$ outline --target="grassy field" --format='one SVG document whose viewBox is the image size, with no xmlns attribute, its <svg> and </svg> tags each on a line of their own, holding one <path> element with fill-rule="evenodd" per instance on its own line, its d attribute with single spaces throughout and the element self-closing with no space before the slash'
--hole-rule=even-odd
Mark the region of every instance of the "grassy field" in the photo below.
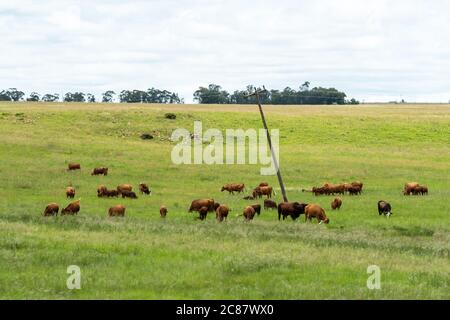
<svg viewBox="0 0 450 320">
<path fill-rule="evenodd" d="M 193 129 L 193 120 L 202 120 L 204 130 L 211 128 L 261 128 L 261 121 L 256 106 L 144 105 L 0 103 L 0 299 L 88 299 L 92 298 L 163 299 L 448 299 L 450 295 L 450 105 L 396 105 L 304 107 L 265 107 L 269 126 L 280 129 L 280 162 L 290 200 L 323 205 L 331 221 L 329 225 L 307 224 L 303 220 L 278 222 L 276 211 L 265 211 L 250 224 L 236 217 L 249 202 L 219 191 L 226 182 L 244 182 L 248 189 L 264 180 L 278 188 L 276 177 L 259 176 L 260 165 L 220 166 L 172 164 L 170 156 L 174 144 L 167 139 L 175 128 Z M 331 197 L 315 197 L 300 190 L 328 182 L 340 182 L 362 180 L 366 189 L 361 197 L 344 196 L 341 212 L 332 212 L 330 208 Z M 187 212 L 191 199 L 213 197 L 216 201 L 230 205 L 233 210 L 228 222 L 219 225 L 211 215 L 203 223 Z M 154 194 L 134 200 L 100 199 L 96 196 L 97 185 L 104 184 L 111 188 L 123 182 L 137 186 L 140 181 L 148 182 Z M 81 210 L 78 216 L 43 218 L 42 213 L 47 203 L 56 202 L 63 206 L 67 205 L 64 190 L 71 183 L 77 190 L 77 198 L 81 197 Z M 404 182 L 415 181 L 428 185 L 431 194 L 426 197 L 406 197 L 401 194 Z M 68 290 L 66 285 L 68 265 L 78 265 L 81 269 L 81 290 Z M 368 265 L 378 265 L 381 271 L 381 290 L 369 290 L 366 285 Z M 127 216 L 123 219 L 107 218 L 107 208 L 119 202 L 127 206 Z M 379 216 L 376 205 L 381 199 L 390 201 L 394 213 L 390 220 Z M 97 166 L 108 166 L 110 171 L 108 177 L 91 177 L 90 170 Z M 81 162 L 82 172 L 65 172 L 68 162 Z M 159 218 L 159 208 L 163 203 L 170 211 L 166 220 Z M 155 140 L 140 140 L 139 135 L 145 132 L 154 133 Z M 176 112 L 177 120 L 164 119 L 165 112 Z M 279 187 L 275 200 L 280 201 Z"/>
</svg>

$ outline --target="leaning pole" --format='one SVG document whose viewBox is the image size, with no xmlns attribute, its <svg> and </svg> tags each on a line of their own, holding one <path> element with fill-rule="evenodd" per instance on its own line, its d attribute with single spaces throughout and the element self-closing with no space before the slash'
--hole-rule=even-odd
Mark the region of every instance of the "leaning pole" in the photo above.
<svg viewBox="0 0 450 320">
<path fill-rule="evenodd" d="M 259 109 L 263 124 L 264 128 L 266 132 L 268 142 L 270 150 L 274 164 L 277 174 L 278 180 L 281 190 L 283 196 L 284 202 L 288 202 L 288 198 L 287 197 L 285 188 L 281 173 L 278 162 L 273 149 L 272 144 L 270 133 L 266 122 L 259 95 L 264 92 L 267 92 L 265 88 L 263 86 L 263 90 L 257 89 L 255 89 L 255 92 L 249 95 L 248 96 L 248 97 L 253 96 L 255 96 Z"/>
</svg>

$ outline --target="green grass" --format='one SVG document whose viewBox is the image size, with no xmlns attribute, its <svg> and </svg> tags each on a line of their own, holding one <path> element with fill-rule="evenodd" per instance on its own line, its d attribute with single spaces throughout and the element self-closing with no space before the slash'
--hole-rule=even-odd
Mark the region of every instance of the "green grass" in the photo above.
<svg viewBox="0 0 450 320">
<path fill-rule="evenodd" d="M 169 157 L 174 144 L 167 139 L 175 128 L 193 129 L 193 120 L 202 120 L 204 130 L 211 128 L 261 128 L 261 122 L 255 106 L 140 105 L 0 103 L 0 299 L 89 299 L 93 298 L 160 299 L 448 299 L 450 295 L 450 187 L 450 106 L 430 105 L 334 107 L 265 107 L 269 127 L 280 129 L 280 162 L 290 200 L 318 204 L 324 207 L 331 221 L 329 225 L 305 224 L 304 220 L 279 222 L 275 211 L 265 211 L 250 224 L 235 216 L 250 202 L 220 192 L 220 187 L 227 182 L 244 182 L 248 189 L 264 180 L 277 187 L 276 177 L 259 176 L 260 165 L 227 166 L 189 165 L 174 166 Z M 344 196 L 341 212 L 330 211 L 331 197 L 315 197 L 300 190 L 328 182 L 362 180 L 366 187 L 361 197 Z M 213 197 L 217 202 L 229 204 L 233 211 L 227 223 L 217 224 L 211 214 L 203 223 L 187 212 L 191 199 Z M 137 186 L 142 180 L 149 183 L 154 194 L 134 200 L 100 199 L 96 197 L 96 187 L 102 183 L 112 188 L 123 182 Z M 77 217 L 42 218 L 42 212 L 48 202 L 67 205 L 63 189 L 70 184 L 76 187 L 82 209 Z M 401 194 L 404 182 L 415 181 L 428 185 L 431 194 L 426 197 L 406 197 Z M 82 273 L 81 290 L 68 290 L 66 285 L 68 265 L 79 265 Z M 368 265 L 378 265 L 381 270 L 381 290 L 368 290 L 366 286 Z M 107 218 L 107 208 L 121 202 L 128 208 L 125 219 Z M 378 216 L 376 205 L 381 198 L 392 203 L 394 215 L 389 219 Z M 108 177 L 91 177 L 90 170 L 97 166 L 108 166 L 110 171 Z M 65 172 L 68 162 L 81 162 L 82 172 Z M 170 211 L 166 220 L 159 219 L 159 208 L 163 203 Z M 154 133 L 155 140 L 140 140 L 139 135 L 145 132 Z M 164 119 L 165 112 L 176 112 L 177 120 Z M 276 201 L 280 201 L 281 197 L 278 187 Z"/>
</svg>

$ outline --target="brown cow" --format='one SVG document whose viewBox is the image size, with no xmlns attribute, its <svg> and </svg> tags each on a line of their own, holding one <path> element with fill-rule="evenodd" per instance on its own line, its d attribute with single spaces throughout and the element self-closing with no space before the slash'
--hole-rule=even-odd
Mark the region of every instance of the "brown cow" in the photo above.
<svg viewBox="0 0 450 320">
<path fill-rule="evenodd" d="M 356 181 L 351 183 L 352 186 L 360 188 L 362 191 L 363 187 L 363 183 L 359 181 Z"/>
<path fill-rule="evenodd" d="M 114 206 L 110 208 L 109 207 L 108 213 L 109 217 L 124 217 L 126 209 L 124 205 L 119 204 L 119 205 Z"/>
<path fill-rule="evenodd" d="M 92 172 L 91 171 L 91 176 L 98 175 L 102 175 L 107 176 L 108 174 L 108 168 L 104 167 L 99 167 L 101 168 L 94 168 Z"/>
<path fill-rule="evenodd" d="M 215 202 L 213 207 L 214 209 L 215 212 L 220 205 L 220 203 Z"/>
<path fill-rule="evenodd" d="M 216 219 L 220 222 L 222 222 L 227 219 L 228 215 L 230 210 L 228 206 L 224 205 L 220 205 L 220 206 L 216 208 Z"/>
<path fill-rule="evenodd" d="M 277 203 L 274 201 L 267 199 L 265 199 L 264 202 L 264 208 L 265 210 L 270 209 L 277 209 Z"/>
<path fill-rule="evenodd" d="M 229 192 L 230 194 L 234 194 L 234 192 L 243 193 L 245 189 L 245 185 L 244 184 L 230 183 L 232 184 L 227 184 L 222 187 L 221 192 L 225 191 L 225 190 Z"/>
<path fill-rule="evenodd" d="M 416 187 L 419 187 L 419 183 L 415 182 L 410 182 L 412 183 L 406 183 L 404 187 L 404 191 L 403 194 L 406 195 L 411 195 L 413 191 Z"/>
<path fill-rule="evenodd" d="M 245 208 L 243 212 L 243 215 L 246 221 L 252 221 L 255 215 L 255 209 L 253 207 L 249 206 Z"/>
<path fill-rule="evenodd" d="M 305 222 L 309 220 L 310 222 L 313 218 L 317 218 L 319 225 L 323 223 L 328 224 L 330 220 L 326 217 L 325 210 L 319 206 L 315 204 L 311 204 L 306 206 L 305 211 Z"/>
<path fill-rule="evenodd" d="M 68 171 L 76 170 L 80 170 L 81 168 L 80 164 L 76 163 L 72 163 L 68 164 Z"/>
<path fill-rule="evenodd" d="M 250 207 L 254 208 L 256 214 L 259 216 L 261 212 L 261 205 L 259 204 L 250 205 L 252 206 Z"/>
<path fill-rule="evenodd" d="M 140 183 L 139 185 L 139 189 L 142 194 L 147 194 L 148 196 L 151 192 L 147 184 L 143 183 Z"/>
<path fill-rule="evenodd" d="M 75 189 L 72 187 L 67 187 L 66 190 L 66 197 L 68 198 L 72 198 L 72 200 L 75 196 Z"/>
<path fill-rule="evenodd" d="M 113 189 L 114 190 L 107 190 L 104 192 L 104 196 L 109 197 L 109 198 L 112 197 L 117 197 L 119 196 L 119 192 L 118 191 Z"/>
<path fill-rule="evenodd" d="M 362 189 L 360 187 L 356 186 L 352 186 L 348 188 L 349 195 L 360 195 L 362 191 Z"/>
<path fill-rule="evenodd" d="M 283 202 L 278 204 L 278 219 L 280 220 L 282 215 L 284 220 L 289 216 L 291 216 L 292 220 L 294 220 L 298 219 L 300 215 L 305 213 L 305 208 L 308 204 L 296 202 L 290 203 Z"/>
<path fill-rule="evenodd" d="M 207 216 L 209 209 L 209 208 L 204 206 L 202 207 L 198 210 L 199 215 L 199 219 L 201 220 L 205 220 Z"/>
<path fill-rule="evenodd" d="M 121 192 L 122 198 L 127 198 L 136 199 L 138 198 L 135 192 L 131 191 L 123 190 Z"/>
<path fill-rule="evenodd" d="M 61 215 L 66 215 L 64 214 L 73 215 L 77 215 L 80 210 L 80 200 L 78 200 L 76 201 L 71 203 L 65 208 L 61 210 Z"/>
<path fill-rule="evenodd" d="M 412 191 L 412 194 L 415 195 L 423 195 L 428 194 L 428 188 L 425 186 L 419 186 L 415 187 Z"/>
<path fill-rule="evenodd" d="M 207 207 L 209 212 L 213 212 L 214 210 L 214 205 L 215 203 L 213 199 L 196 199 L 191 202 L 191 205 L 188 211 L 189 212 L 195 211 L 199 211 L 201 207 Z"/>
<path fill-rule="evenodd" d="M 100 185 L 97 189 L 97 193 L 98 197 L 101 197 L 105 195 L 105 194 L 108 190 L 106 186 L 102 185 Z"/>
<path fill-rule="evenodd" d="M 343 184 L 337 184 L 325 183 L 323 187 L 327 192 L 324 193 L 335 195 L 333 194 L 344 194 L 345 192 L 345 185 Z"/>
<path fill-rule="evenodd" d="M 259 185 L 259 187 L 266 187 L 270 185 L 266 182 L 261 182 Z"/>
<path fill-rule="evenodd" d="M 342 199 L 340 198 L 336 198 L 331 202 L 331 206 L 332 210 L 340 210 L 340 209 L 342 205 Z"/>
<path fill-rule="evenodd" d="M 267 187 L 258 187 L 253 190 L 253 194 L 252 194 L 254 198 L 258 197 L 260 198 L 264 195 L 268 197 L 266 198 L 271 198 L 274 193 L 273 188 L 269 186 L 265 186 Z"/>
<path fill-rule="evenodd" d="M 160 209 L 160 214 L 161 218 L 165 218 L 168 212 L 167 207 L 165 206 L 161 206 Z"/>
<path fill-rule="evenodd" d="M 59 205 L 55 203 L 51 203 L 47 205 L 44 211 L 43 216 L 47 217 L 48 216 L 57 216 L 59 211 Z"/>
<path fill-rule="evenodd" d="M 127 184 L 122 184 L 118 186 L 117 185 L 117 190 L 121 195 L 122 191 L 129 191 L 131 192 L 133 188 L 131 185 Z"/>
</svg>

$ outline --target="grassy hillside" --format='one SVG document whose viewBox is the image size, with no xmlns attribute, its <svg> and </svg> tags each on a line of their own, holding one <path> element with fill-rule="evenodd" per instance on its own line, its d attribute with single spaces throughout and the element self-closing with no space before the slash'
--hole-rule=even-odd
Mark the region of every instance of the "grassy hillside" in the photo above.
<svg viewBox="0 0 450 320">
<path fill-rule="evenodd" d="M 276 177 L 259 176 L 260 165 L 180 165 L 172 164 L 170 154 L 174 144 L 167 139 L 175 128 L 193 129 L 193 120 L 202 120 L 204 130 L 211 128 L 260 128 L 262 124 L 255 106 L 143 105 L 0 103 L 0 298 L 61 298 L 216 299 L 283 299 L 346 298 L 354 299 L 393 298 L 446 298 L 450 296 L 449 263 L 450 231 L 450 106 L 444 105 L 290 107 L 270 106 L 265 107 L 269 127 L 280 129 L 280 163 L 287 188 L 289 200 L 320 204 L 325 208 L 331 221 L 329 225 L 305 224 L 304 220 L 279 222 L 275 211 L 265 211 L 250 224 L 236 217 L 249 202 L 219 191 L 222 185 L 229 182 L 244 182 L 248 189 L 264 180 L 277 187 Z M 339 213 L 330 211 L 331 197 L 315 197 L 300 190 L 328 182 L 340 182 L 362 180 L 366 189 L 361 197 L 343 196 L 343 209 Z M 211 214 L 205 222 L 198 221 L 186 211 L 193 198 L 213 197 L 217 202 L 229 204 L 233 211 L 227 223 L 217 224 Z M 98 199 L 95 190 L 100 183 L 112 188 L 121 183 L 137 184 L 142 181 L 150 184 L 153 194 L 136 200 Z M 71 184 L 77 189 L 77 198 L 81 198 L 81 213 L 75 217 L 42 218 L 46 203 L 53 202 L 66 206 L 64 188 Z M 415 181 L 428 185 L 431 194 L 426 197 L 404 197 L 401 192 L 404 182 Z M 70 291 L 66 287 L 68 265 L 79 265 L 82 273 L 82 289 Z M 368 265 L 378 265 L 381 269 L 381 290 L 371 291 L 366 286 Z M 394 215 L 389 220 L 378 216 L 376 205 L 381 198 L 392 203 Z M 126 219 L 109 219 L 106 210 L 119 202 L 127 206 Z M 108 177 L 91 177 L 90 170 L 97 166 L 108 166 L 110 171 Z M 68 162 L 81 162 L 82 172 L 65 172 Z M 170 211 L 166 220 L 159 219 L 159 208 L 163 203 Z M 145 132 L 153 133 L 155 140 L 140 140 L 139 135 Z M 165 112 L 176 112 L 177 120 L 164 119 Z M 278 187 L 276 200 L 282 200 Z"/>
</svg>

